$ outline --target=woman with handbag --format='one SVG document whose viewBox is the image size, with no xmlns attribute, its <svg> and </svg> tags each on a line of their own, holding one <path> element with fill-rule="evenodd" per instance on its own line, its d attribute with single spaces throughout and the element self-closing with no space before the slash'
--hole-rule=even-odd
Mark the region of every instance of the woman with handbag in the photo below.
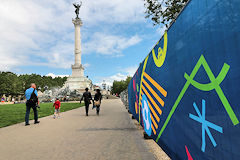
<svg viewBox="0 0 240 160">
<path fill-rule="evenodd" d="M 94 104 L 96 107 L 96 112 L 98 116 L 99 114 L 100 108 L 102 97 L 102 96 L 99 89 L 98 90 L 97 88 L 96 93 L 94 97 Z"/>
</svg>

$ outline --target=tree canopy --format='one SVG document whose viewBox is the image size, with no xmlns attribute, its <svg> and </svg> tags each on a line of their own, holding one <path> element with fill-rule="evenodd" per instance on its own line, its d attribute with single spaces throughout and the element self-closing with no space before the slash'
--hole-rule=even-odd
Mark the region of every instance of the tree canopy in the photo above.
<svg viewBox="0 0 240 160">
<path fill-rule="evenodd" d="M 112 91 L 112 93 L 116 94 L 117 92 L 118 95 L 123 91 L 126 89 L 127 89 L 129 83 L 132 77 L 127 77 L 126 80 L 116 81 L 113 82 Z"/>
<path fill-rule="evenodd" d="M 146 9 L 145 14 L 146 12 L 146 18 L 150 18 L 153 22 L 154 25 L 160 24 L 160 23 L 167 26 L 172 22 L 172 20 L 176 19 L 178 14 L 186 4 L 189 0 L 144 0 L 144 5 Z"/>
<path fill-rule="evenodd" d="M 49 76 L 43 76 L 35 74 L 29 74 L 31 75 L 26 74 L 22 75 L 18 75 L 14 73 L 10 72 L 0 72 L 0 95 L 6 94 L 7 95 L 16 95 L 23 94 L 26 89 L 29 88 L 29 87 L 31 83 L 35 83 L 37 85 L 37 89 L 39 89 L 42 91 L 46 90 L 45 86 L 49 87 L 47 88 L 58 87 L 62 87 L 65 82 L 67 79 L 67 77 L 62 77 L 64 78 L 59 77 L 53 78 Z"/>
</svg>

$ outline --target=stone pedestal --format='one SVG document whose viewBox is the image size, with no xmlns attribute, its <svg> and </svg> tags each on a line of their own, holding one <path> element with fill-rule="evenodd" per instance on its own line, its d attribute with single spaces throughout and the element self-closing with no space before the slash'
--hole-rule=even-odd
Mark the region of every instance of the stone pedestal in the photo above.
<svg viewBox="0 0 240 160">
<path fill-rule="evenodd" d="M 67 87 L 69 87 L 70 90 L 84 90 L 86 88 L 92 89 L 90 88 L 92 88 L 92 84 L 91 80 L 85 77 L 72 77 L 72 76 L 68 78 L 64 86 Z"/>
<path fill-rule="evenodd" d="M 82 65 L 80 64 L 75 64 L 73 65 L 72 66 L 72 77 L 84 77 L 84 69 Z"/>
</svg>

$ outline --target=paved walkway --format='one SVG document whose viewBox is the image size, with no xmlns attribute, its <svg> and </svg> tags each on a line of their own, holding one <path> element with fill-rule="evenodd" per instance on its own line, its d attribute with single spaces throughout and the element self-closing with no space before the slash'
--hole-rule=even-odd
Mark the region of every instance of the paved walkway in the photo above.
<svg viewBox="0 0 240 160">
<path fill-rule="evenodd" d="M 96 116 L 95 110 L 90 110 L 90 113 L 88 117 L 85 116 L 85 109 L 84 107 L 63 113 L 61 119 L 53 119 L 51 116 L 40 119 L 41 123 L 36 125 L 30 120 L 31 125 L 25 127 L 23 123 L 0 129 L 0 159 L 3 160 L 63 160 L 139 160 L 151 160 L 155 158 L 146 144 L 141 133 L 136 128 L 129 116 L 125 108 L 119 99 L 116 100 L 107 100 L 103 101 L 100 112 L 100 116 Z"/>
</svg>

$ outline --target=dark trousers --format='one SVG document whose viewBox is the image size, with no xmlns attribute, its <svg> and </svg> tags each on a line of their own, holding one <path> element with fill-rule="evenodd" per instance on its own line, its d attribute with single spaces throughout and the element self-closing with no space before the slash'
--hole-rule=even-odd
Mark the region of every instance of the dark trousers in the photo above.
<svg viewBox="0 0 240 160">
<path fill-rule="evenodd" d="M 96 111 L 98 115 L 100 111 L 100 106 L 96 106 Z"/>
<path fill-rule="evenodd" d="M 89 107 L 89 103 L 85 103 L 86 116 L 87 114 L 88 116 Z"/>
<path fill-rule="evenodd" d="M 25 123 L 28 124 L 29 123 L 29 119 L 30 109 L 32 108 L 34 112 L 34 118 L 35 122 L 38 121 L 38 114 L 37 107 L 32 105 L 27 102 L 26 104 L 26 108 Z"/>
</svg>

